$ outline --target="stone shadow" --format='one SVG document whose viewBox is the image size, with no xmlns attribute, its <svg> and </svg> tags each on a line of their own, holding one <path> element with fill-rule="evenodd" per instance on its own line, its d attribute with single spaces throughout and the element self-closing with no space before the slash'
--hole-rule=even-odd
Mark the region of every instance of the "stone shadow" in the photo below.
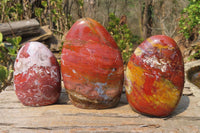
<svg viewBox="0 0 200 133">
<path fill-rule="evenodd" d="M 190 103 L 190 100 L 188 96 L 185 96 L 183 94 L 179 102 L 179 103 L 176 108 L 172 113 L 172 114 L 167 117 L 163 117 L 163 118 L 170 119 L 172 117 L 174 117 L 179 114 L 185 111 L 188 107 Z M 68 95 L 65 90 L 64 87 L 61 92 L 61 94 L 59 100 L 55 103 L 58 104 L 66 104 L 70 105 L 71 103 L 68 97 Z M 115 107 L 113 108 L 116 108 L 127 105 L 128 103 L 125 92 L 123 92 L 121 96 L 121 98 L 119 104 Z M 153 116 L 148 116 L 151 117 Z"/>
<path fill-rule="evenodd" d="M 179 103 L 174 111 L 173 111 L 171 115 L 167 117 L 169 118 L 173 117 L 185 111 L 188 107 L 190 103 L 190 100 L 188 96 L 185 96 L 183 94 L 179 102 Z"/>
<path fill-rule="evenodd" d="M 185 111 L 189 107 L 190 101 L 189 97 L 184 95 L 183 94 L 177 106 L 173 112 L 169 116 L 161 117 L 157 117 L 149 115 L 143 114 L 142 114 L 138 112 L 133 109 L 132 110 L 137 113 L 138 113 L 143 116 L 146 116 L 152 118 L 158 118 L 169 119 L 176 116 L 177 115 Z M 123 93 L 121 98 L 120 101 L 119 105 L 117 107 L 123 106 L 128 104 L 128 101 L 127 101 L 125 93 Z"/>
</svg>

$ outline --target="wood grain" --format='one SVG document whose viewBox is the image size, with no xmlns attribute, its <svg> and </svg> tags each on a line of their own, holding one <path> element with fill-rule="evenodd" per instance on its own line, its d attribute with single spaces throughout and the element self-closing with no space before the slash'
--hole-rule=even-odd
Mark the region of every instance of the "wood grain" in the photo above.
<svg viewBox="0 0 200 133">
<path fill-rule="evenodd" d="M 0 26 L 0 31 L 3 35 L 4 37 L 13 36 L 13 34 L 17 36 L 28 36 L 36 34 L 39 34 L 40 32 L 40 26 L 39 22 L 35 19 L 31 19 L 29 20 L 25 20 L 13 22 L 5 23 L 1 23 Z"/>
<path fill-rule="evenodd" d="M 11 87 L 6 91 L 2 92 L 0 95 L 0 132 L 16 132 L 25 133 L 29 132 L 46 133 L 51 132 L 55 133 L 78 132 L 143 132 L 147 133 L 152 132 L 162 132 L 166 133 L 171 132 L 175 132 L 188 133 L 186 132 L 198 133 L 200 130 L 200 97 L 188 96 L 182 96 L 181 100 L 179 104 L 174 112 L 171 116 L 164 118 L 155 118 L 142 115 L 135 112 L 131 109 L 126 100 L 125 94 L 122 95 L 120 103 L 117 107 L 113 108 L 100 110 L 84 109 L 80 109 L 71 105 L 67 96 L 64 89 L 62 90 L 60 99 L 56 104 L 47 106 L 37 107 L 33 107 L 23 106 L 16 97 L 15 93 Z"/>
</svg>

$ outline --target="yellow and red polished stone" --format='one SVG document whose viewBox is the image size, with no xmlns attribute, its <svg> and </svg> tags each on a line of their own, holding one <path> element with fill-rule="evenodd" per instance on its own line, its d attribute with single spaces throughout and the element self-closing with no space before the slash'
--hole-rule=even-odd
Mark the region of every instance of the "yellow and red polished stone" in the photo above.
<svg viewBox="0 0 200 133">
<path fill-rule="evenodd" d="M 127 68 L 125 75 L 125 83 L 127 99 L 130 105 L 134 110 L 143 114 L 161 117 L 170 115 L 177 105 L 181 97 L 184 84 L 184 64 L 181 53 L 175 41 L 167 36 L 161 35 L 157 35 L 149 38 L 137 47 L 130 59 L 128 63 Z"/>
<path fill-rule="evenodd" d="M 61 58 L 61 69 L 64 85 L 69 95 L 71 102 L 76 106 L 82 108 L 94 108 L 98 109 L 107 108 L 111 107 L 116 106 L 120 99 L 121 94 L 123 86 L 123 63 L 120 51 L 115 41 L 102 25 L 92 19 L 88 18 L 84 18 L 77 21 L 71 28 L 68 33 L 65 37 L 65 41 L 63 46 Z"/>
</svg>

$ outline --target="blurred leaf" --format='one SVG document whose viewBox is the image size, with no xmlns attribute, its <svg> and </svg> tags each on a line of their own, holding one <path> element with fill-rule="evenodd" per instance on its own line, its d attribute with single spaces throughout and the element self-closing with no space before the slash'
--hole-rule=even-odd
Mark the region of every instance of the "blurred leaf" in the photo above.
<svg viewBox="0 0 200 133">
<path fill-rule="evenodd" d="M 199 19 L 200 13 L 200 0 L 189 0 L 190 2 L 190 3 L 187 7 L 183 9 L 181 19 L 180 17 L 179 23 L 180 31 L 178 32 L 183 33 L 183 34 L 187 40 L 188 39 L 189 39 L 191 35 L 195 32 L 196 33 L 198 33 L 198 30 L 195 31 L 194 28 L 199 29 L 200 25 L 200 17 Z"/>
<path fill-rule="evenodd" d="M 2 2 L 5 4 L 10 0 L 3 0 Z"/>
<path fill-rule="evenodd" d="M 44 6 L 46 9 L 47 5 L 47 1 L 42 0 L 44 1 L 41 2 L 42 6 Z"/>
<path fill-rule="evenodd" d="M 53 14 L 57 14 L 57 13 L 56 9 L 52 9 L 51 11 Z"/>
<path fill-rule="evenodd" d="M 18 37 L 9 38 L 11 37 L 6 38 L 6 41 L 10 43 L 15 46 L 20 44 L 20 43 L 22 39 L 22 37 L 20 36 L 16 36 Z"/>
<path fill-rule="evenodd" d="M 22 40 L 22 37 L 21 36 L 17 36 L 15 39 L 15 44 L 18 45 L 19 45 Z"/>
<path fill-rule="evenodd" d="M 7 79 L 8 75 L 8 71 L 6 67 L 1 65 L 0 66 L 0 81 L 3 82 Z"/>
<path fill-rule="evenodd" d="M 35 8 L 35 14 L 37 17 L 41 17 L 41 15 L 43 11 L 43 9 L 41 8 Z"/>
<path fill-rule="evenodd" d="M 3 42 L 3 35 L 0 31 L 0 43 Z"/>
<path fill-rule="evenodd" d="M 16 36 L 18 37 L 8 38 L 6 38 L 7 42 L 11 43 L 9 45 L 8 43 L 6 47 L 8 51 L 8 55 L 9 54 L 11 59 L 14 60 L 15 60 L 15 59 L 17 55 L 17 51 L 19 50 L 20 46 L 21 45 L 19 45 L 22 39 L 20 36 Z"/>
</svg>

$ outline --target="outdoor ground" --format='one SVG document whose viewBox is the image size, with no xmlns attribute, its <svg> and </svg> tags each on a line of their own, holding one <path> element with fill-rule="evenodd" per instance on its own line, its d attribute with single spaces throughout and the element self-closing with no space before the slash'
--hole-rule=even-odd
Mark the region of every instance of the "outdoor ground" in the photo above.
<svg viewBox="0 0 200 133">
<path fill-rule="evenodd" d="M 145 116 L 134 112 L 127 103 L 125 93 L 123 93 L 121 99 L 120 103 L 117 107 L 109 109 L 98 110 L 94 110 L 80 109 L 75 107 L 70 103 L 64 88 L 61 93 L 61 97 L 57 103 L 53 105 L 38 107 L 31 107 L 23 106 L 19 101 L 16 96 L 14 91 L 13 86 L 10 86 L 4 91 L 0 94 L 0 132 L 5 133 L 15 132 L 24 133 L 34 132 L 41 133 L 45 133 L 52 132 L 50 133 L 82 132 L 88 133 L 89 132 L 119 132 L 148 133 L 200 133 L 200 89 L 188 82 L 187 78 L 186 80 L 183 95 L 176 109 L 171 116 L 163 118 L 157 118 Z M 196 61 L 185 64 L 185 72 L 189 69 L 194 66 L 200 65 L 200 61 Z"/>
</svg>

